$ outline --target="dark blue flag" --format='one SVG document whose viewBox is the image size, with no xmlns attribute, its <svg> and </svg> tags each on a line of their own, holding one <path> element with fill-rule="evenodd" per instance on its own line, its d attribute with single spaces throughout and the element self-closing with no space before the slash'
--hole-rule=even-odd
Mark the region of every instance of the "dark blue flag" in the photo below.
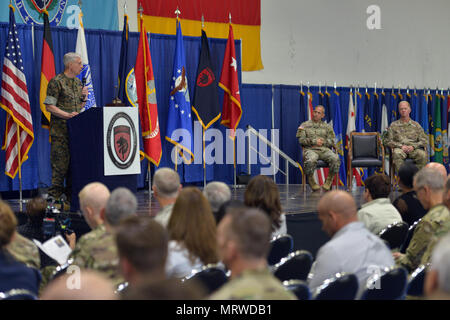
<svg viewBox="0 0 450 320">
<path fill-rule="evenodd" d="M 374 130 L 372 129 L 373 123 L 372 112 L 370 94 L 367 92 L 366 91 L 364 98 L 364 126 L 365 132 L 371 132 Z"/>
<path fill-rule="evenodd" d="M 137 97 L 136 88 L 133 65 L 135 61 L 130 57 L 129 52 L 129 35 L 128 16 L 124 14 L 124 21 L 121 46 L 119 67 L 118 78 L 118 91 L 117 95 L 120 100 L 125 104 L 131 106 L 136 106 Z"/>
<path fill-rule="evenodd" d="M 196 84 L 192 109 L 201 123 L 204 130 L 208 129 L 210 126 L 220 118 L 221 112 L 218 94 L 218 82 L 212 65 L 208 41 L 205 31 L 202 29 L 201 44 L 201 49 L 199 62 L 197 72 Z"/>
</svg>

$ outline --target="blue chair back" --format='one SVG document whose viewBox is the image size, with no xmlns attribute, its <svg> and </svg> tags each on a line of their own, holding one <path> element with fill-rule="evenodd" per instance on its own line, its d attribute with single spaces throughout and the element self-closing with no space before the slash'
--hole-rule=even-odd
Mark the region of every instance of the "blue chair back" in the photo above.
<svg viewBox="0 0 450 320">
<path fill-rule="evenodd" d="M 280 281 L 293 280 L 306 280 L 309 272 L 311 268 L 313 262 L 313 258 L 310 252 L 303 250 L 299 250 L 290 254 L 286 257 L 282 259 L 279 263 L 274 266 L 273 273 Z"/>
<path fill-rule="evenodd" d="M 267 259 L 270 266 L 274 265 L 281 261 L 281 259 L 285 257 L 293 251 L 294 241 L 292 236 L 288 234 L 283 234 L 285 235 L 280 235 L 271 240 L 271 247 Z"/>
<path fill-rule="evenodd" d="M 323 284 L 317 288 L 314 297 L 315 300 L 354 300 L 358 291 L 359 286 L 357 277 L 353 274 L 348 274 L 342 273 L 338 274 L 333 278 L 325 280 Z"/>
<path fill-rule="evenodd" d="M 216 265 L 208 265 L 204 267 L 199 271 L 194 273 L 183 280 L 185 282 L 195 281 L 201 284 L 206 290 L 209 295 L 218 289 L 228 281 L 228 278 L 224 270 Z"/>
<path fill-rule="evenodd" d="M 409 227 L 405 240 L 400 249 L 401 254 L 402 253 L 405 253 L 413 236 L 415 230 L 418 224 L 421 220 L 422 219 L 419 219 L 412 225 Z"/>
<path fill-rule="evenodd" d="M 408 224 L 405 222 L 401 221 L 390 225 L 388 226 L 380 232 L 378 236 L 382 239 L 387 241 L 388 242 L 391 249 L 400 248 L 404 242 L 408 232 Z"/>
<path fill-rule="evenodd" d="M 36 295 L 30 291 L 26 289 L 12 289 L 6 292 L 0 292 L 0 300 L 36 300 L 38 299 Z"/>
<path fill-rule="evenodd" d="M 311 293 L 308 286 L 306 282 L 301 280 L 291 280 L 287 281 L 283 281 L 283 286 L 288 290 L 295 294 L 298 300 L 310 300 L 311 298 Z"/>
<path fill-rule="evenodd" d="M 412 296 L 420 297 L 424 295 L 424 282 L 426 271 L 426 265 L 421 265 L 411 274 L 411 278 L 409 280 L 406 291 L 406 294 Z"/>
<path fill-rule="evenodd" d="M 375 275 L 369 278 L 367 285 L 361 297 L 361 300 L 400 300 L 405 298 L 406 289 L 407 283 L 407 276 L 408 274 L 405 268 L 400 267 L 394 268 L 387 271 L 382 275 Z"/>
</svg>

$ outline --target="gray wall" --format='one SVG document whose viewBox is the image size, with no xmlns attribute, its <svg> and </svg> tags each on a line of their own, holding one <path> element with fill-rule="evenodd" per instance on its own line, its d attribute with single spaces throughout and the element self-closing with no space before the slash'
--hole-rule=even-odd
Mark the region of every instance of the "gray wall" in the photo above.
<svg viewBox="0 0 450 320">
<path fill-rule="evenodd" d="M 415 87 L 446 88 L 450 86 L 450 0 L 261 0 L 261 38 L 263 70 L 243 73 L 243 83 L 301 84 L 309 81 L 312 85 L 323 84 L 343 86 L 360 84 L 372 87 L 376 81 L 378 87 Z M 381 29 L 368 30 L 366 22 L 373 15 L 366 12 L 369 5 L 378 5 L 380 9 Z M 136 1 L 127 0 L 131 31 L 137 31 L 136 13 Z M 122 28 L 122 8 L 124 0 L 119 0 L 119 23 Z"/>
</svg>

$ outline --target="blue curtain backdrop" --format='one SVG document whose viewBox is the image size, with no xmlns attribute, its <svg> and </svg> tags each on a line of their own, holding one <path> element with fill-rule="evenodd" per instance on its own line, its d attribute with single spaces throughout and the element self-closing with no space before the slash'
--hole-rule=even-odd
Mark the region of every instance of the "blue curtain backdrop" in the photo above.
<svg viewBox="0 0 450 320">
<path fill-rule="evenodd" d="M 23 190 L 31 190 L 40 187 L 48 187 L 51 182 L 51 171 L 49 161 L 50 145 L 48 141 L 48 131 L 40 127 L 41 114 L 39 106 L 39 90 L 43 29 L 40 25 L 34 28 L 34 40 L 31 26 L 18 24 L 18 31 L 23 50 L 24 62 L 33 120 L 35 139 L 29 154 L 29 158 L 22 166 Z M 85 33 L 95 93 L 99 107 L 112 101 L 116 91 L 121 39 L 121 32 L 117 31 L 93 30 L 86 29 Z M 149 38 L 154 71 L 160 126 L 163 138 L 166 128 L 170 81 L 175 45 L 175 36 L 151 34 Z M 63 27 L 52 27 L 53 48 L 57 73 L 63 72 L 62 58 L 65 53 L 75 50 L 77 30 Z M 201 44 L 200 37 L 184 37 L 184 43 L 187 54 L 187 75 L 191 97 L 194 97 L 195 79 Z M 219 180 L 233 182 L 233 165 L 206 165 L 207 180 Z M 209 39 L 215 74 L 219 78 L 227 39 Z M 178 171 L 184 183 L 193 183 L 203 181 L 203 164 L 190 165 L 192 166 L 178 165 Z M 17 176 L 13 181 L 4 174 L 5 158 L 4 151 L 0 151 L 0 191 L 10 191 L 19 189 L 19 180 Z M 162 140 L 163 148 L 163 154 L 160 166 L 175 167 L 170 158 L 172 147 L 167 141 Z M 0 22 L 0 51 L 2 62 L 5 47 L 8 25 Z M 139 37 L 139 33 L 130 33 L 130 56 L 136 56 Z M 145 159 L 142 163 L 143 174 L 139 177 L 138 187 L 144 187 L 148 163 Z M 3 142 L 6 113 L 0 110 L 0 136 Z M 235 42 L 238 65 L 239 80 L 241 83 L 240 41 Z M 225 136 L 225 128 L 217 121 L 214 127 Z M 223 91 L 219 88 L 220 102 L 223 98 Z M 202 133 L 199 130 L 200 143 Z M 225 147 L 222 152 L 225 156 Z M 201 159 L 201 150 L 199 154 Z"/>
<path fill-rule="evenodd" d="M 243 113 L 239 126 L 243 131 L 249 124 L 256 129 L 265 129 L 269 138 L 272 127 L 272 107 L 274 128 L 279 130 L 279 148 L 297 162 L 301 160 L 300 150 L 295 135 L 299 124 L 307 119 L 305 108 L 308 99 L 300 95 L 300 86 L 253 84 L 242 84 L 240 90 Z M 34 27 L 34 44 L 30 25 L 17 24 L 21 44 L 33 118 L 35 141 L 29 153 L 29 159 L 22 165 L 23 189 L 28 190 L 49 186 L 51 182 L 51 173 L 49 160 L 50 146 L 48 139 L 48 131 L 40 127 L 39 88 L 43 28 Z M 104 105 L 112 101 L 116 90 L 121 40 L 121 31 L 92 30 L 86 29 L 86 39 L 96 97 L 100 106 Z M 151 34 L 149 38 L 154 71 L 161 136 L 165 135 L 166 129 L 170 82 L 175 46 L 175 36 Z M 233 184 L 233 175 L 232 152 L 226 152 L 226 145 L 232 146 L 231 140 L 227 137 L 224 126 L 218 120 L 207 133 L 207 143 L 208 153 L 215 157 L 216 162 L 206 165 L 206 181 L 217 180 Z M 62 57 L 66 52 L 75 50 L 76 38 L 76 30 L 62 27 L 52 27 L 52 33 L 57 74 L 63 71 Z M 184 37 L 187 62 L 187 73 L 190 97 L 194 96 L 195 82 L 201 42 L 198 37 Z M 203 164 L 194 164 L 189 166 L 181 165 L 177 168 L 183 183 L 203 184 Z M 216 77 L 220 77 L 220 73 L 227 39 L 209 39 Z M 0 191 L 11 191 L 20 189 L 18 177 L 12 180 L 4 174 L 5 159 L 4 151 L 0 151 Z M 343 133 L 346 132 L 348 116 L 349 87 L 339 87 Z M 163 153 L 160 165 L 175 168 L 170 157 L 172 145 L 162 138 Z M 201 148 L 202 134 L 198 126 L 194 126 L 194 136 L 195 157 L 202 158 Z M 8 25 L 0 22 L 0 53 L 3 60 Z M 251 174 L 256 175 L 270 166 L 252 152 L 252 158 L 258 157 L 258 163 L 251 166 Z M 139 33 L 130 33 L 130 56 L 136 57 Z M 301 183 L 301 175 L 299 169 L 289 166 L 289 183 Z M 145 159 L 141 164 L 142 171 L 137 184 L 141 188 L 145 186 L 148 163 Z M 3 142 L 6 113 L 0 110 L 0 136 Z M 395 110 L 397 101 L 390 98 L 391 90 L 385 90 L 389 110 Z M 314 106 L 319 103 L 318 87 L 310 87 Z M 271 154 L 265 151 L 265 146 L 253 141 L 253 147 L 260 150 L 270 158 Z M 238 163 L 236 170 L 238 174 L 247 172 L 247 165 Z M 240 42 L 236 40 L 236 50 L 240 77 Z M 248 156 L 245 149 L 237 148 L 237 159 Z M 276 176 L 277 183 L 285 183 L 285 177 L 280 172 Z M 282 171 L 286 170 L 284 161 L 280 157 L 279 166 Z M 379 122 L 382 106 L 379 102 L 377 118 Z M 223 90 L 219 89 L 219 99 L 222 104 Z M 419 110 L 425 108 L 422 101 L 418 105 Z M 406 97 L 406 90 L 401 88 L 400 93 Z M 420 98 L 424 90 L 416 90 Z M 368 88 L 369 94 L 373 95 L 374 89 Z M 361 88 L 360 91 L 364 97 L 365 88 Z M 415 114 L 419 123 L 424 121 Z M 328 86 L 328 93 L 335 89 Z M 303 85 L 303 91 L 307 93 L 307 88 Z M 324 93 L 326 88 L 322 87 L 320 92 Z M 305 100 L 301 109 L 301 98 Z M 398 96 L 398 88 L 393 92 Z M 151 173 L 155 170 L 152 164 Z M 363 108 L 363 104 L 356 106 Z M 331 107 L 330 114 L 334 113 Z M 377 93 L 382 93 L 378 88 Z"/>
</svg>

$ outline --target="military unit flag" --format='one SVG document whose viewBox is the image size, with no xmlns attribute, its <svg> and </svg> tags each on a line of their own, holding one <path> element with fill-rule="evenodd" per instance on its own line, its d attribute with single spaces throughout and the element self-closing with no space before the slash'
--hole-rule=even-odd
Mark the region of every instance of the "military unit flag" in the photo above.
<svg viewBox="0 0 450 320">
<path fill-rule="evenodd" d="M 200 122 L 204 130 L 208 129 L 210 126 L 220 118 L 220 106 L 218 94 L 218 83 L 212 64 L 208 41 L 205 30 L 202 30 L 201 43 L 201 49 L 199 62 L 197 72 L 196 84 L 192 109 Z"/>
<path fill-rule="evenodd" d="M 152 61 L 146 31 L 142 23 L 142 17 L 140 18 L 141 28 L 138 49 L 135 66 L 135 74 L 137 95 L 140 119 L 143 141 L 143 153 L 141 150 L 141 155 L 145 157 L 155 165 L 159 166 L 162 154 L 162 151 L 158 115 L 155 84 L 154 79 Z"/>
<path fill-rule="evenodd" d="M 223 100 L 222 115 L 222 119 L 221 124 L 231 129 L 230 137 L 234 139 L 235 135 L 235 131 L 240 121 L 242 114 L 241 101 L 240 96 L 238 76 L 237 69 L 238 71 L 232 25 L 229 23 L 229 34 L 224 57 L 219 85 L 225 92 Z"/>
</svg>

